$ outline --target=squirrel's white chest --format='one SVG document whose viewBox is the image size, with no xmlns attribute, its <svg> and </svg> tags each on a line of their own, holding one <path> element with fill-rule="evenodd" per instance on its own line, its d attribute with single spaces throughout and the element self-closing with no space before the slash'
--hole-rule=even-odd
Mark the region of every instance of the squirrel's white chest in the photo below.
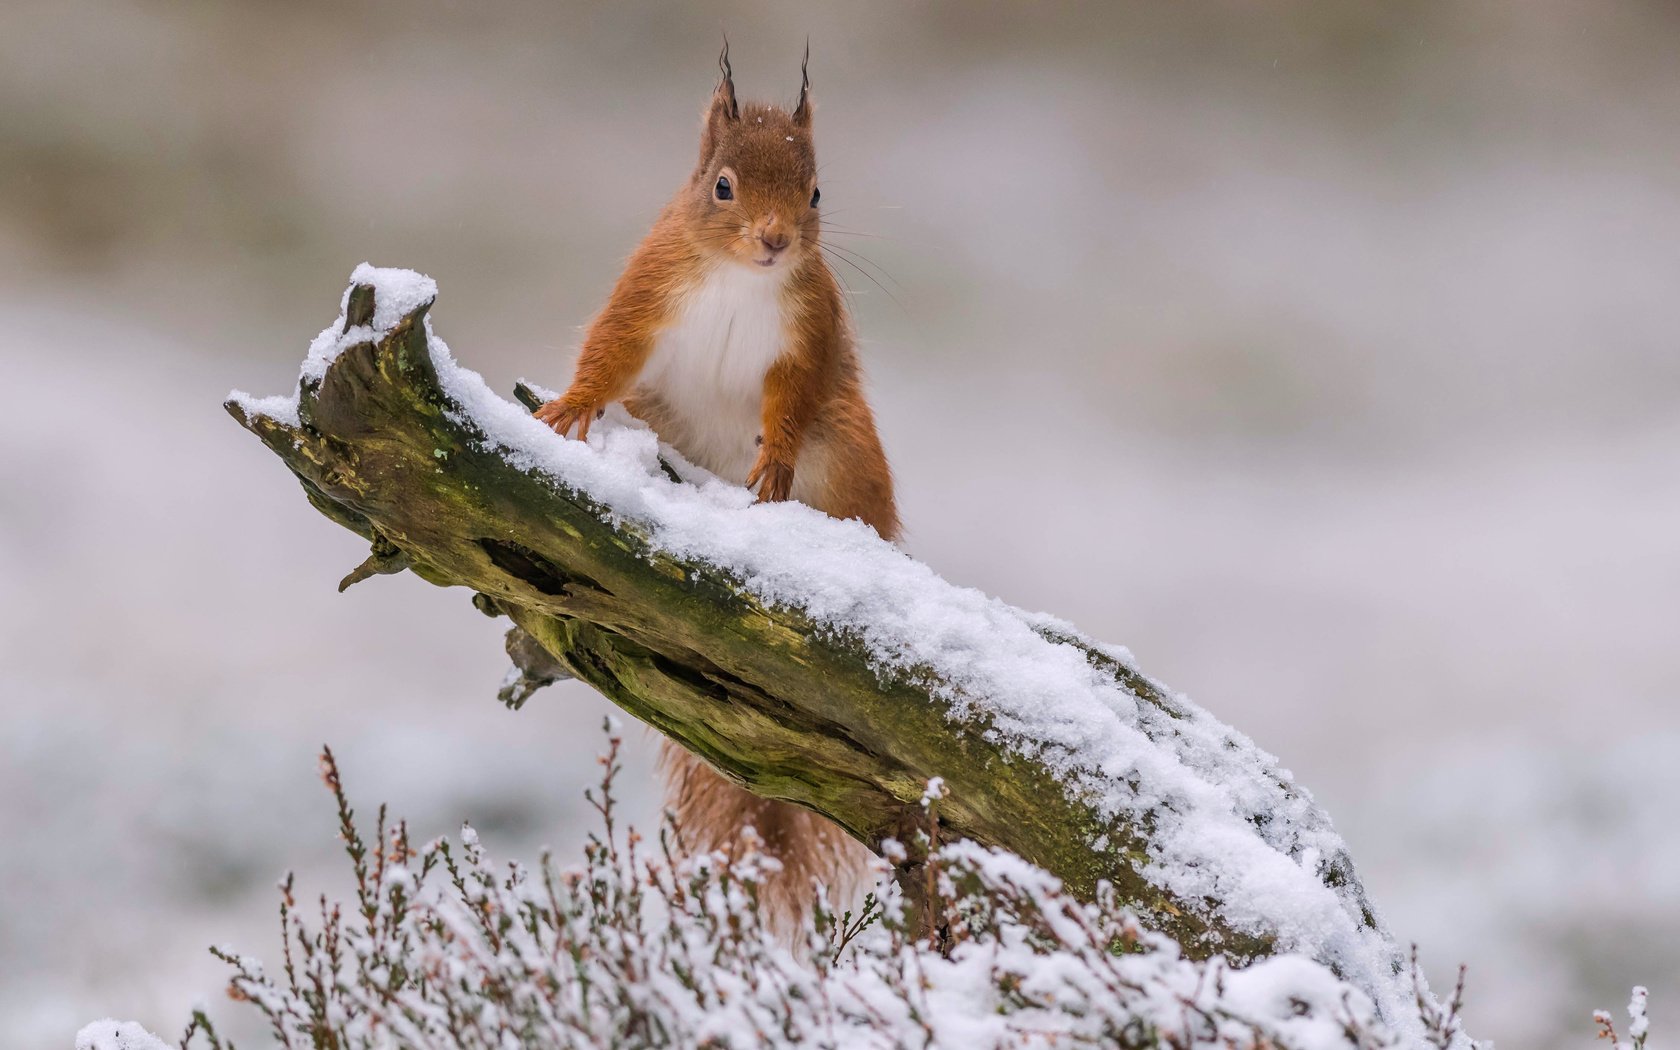
<svg viewBox="0 0 1680 1050">
<path fill-rule="evenodd" d="M 684 294 L 669 325 L 658 335 L 640 384 L 658 397 L 678 418 L 671 434 L 661 434 L 691 460 L 731 480 L 741 481 L 755 458 L 765 374 L 786 346 L 786 323 L 782 301 L 784 283 L 780 274 L 765 274 L 729 263 L 716 268 Z"/>
</svg>

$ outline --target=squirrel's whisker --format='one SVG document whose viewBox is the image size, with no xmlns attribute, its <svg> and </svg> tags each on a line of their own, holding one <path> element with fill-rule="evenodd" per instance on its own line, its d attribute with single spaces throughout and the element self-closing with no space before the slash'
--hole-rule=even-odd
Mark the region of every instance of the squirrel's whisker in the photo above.
<svg viewBox="0 0 1680 1050">
<path fill-rule="evenodd" d="M 860 253 L 836 244 L 823 244 L 824 249 L 840 252 L 858 261 L 854 265 L 863 264 L 872 268 L 894 285 L 902 289 L 903 285 L 886 269 Z"/>
<path fill-rule="evenodd" d="M 822 250 L 830 253 L 831 258 L 850 266 L 865 277 L 898 306 L 902 311 L 904 308 L 903 303 L 884 285 L 865 269 L 844 256 L 834 253 L 833 246 L 821 245 Z"/>
</svg>

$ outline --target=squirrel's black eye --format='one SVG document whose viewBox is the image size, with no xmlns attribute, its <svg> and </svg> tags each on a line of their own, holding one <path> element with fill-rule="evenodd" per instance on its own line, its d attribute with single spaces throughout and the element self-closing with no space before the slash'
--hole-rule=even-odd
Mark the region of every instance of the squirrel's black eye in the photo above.
<svg viewBox="0 0 1680 1050">
<path fill-rule="evenodd" d="M 810 207 L 817 207 L 820 200 L 820 188 L 815 188 L 814 187 L 810 203 Z"/>
<path fill-rule="evenodd" d="M 729 179 L 725 176 L 720 176 L 718 179 L 714 189 L 715 195 L 718 200 L 729 200 L 733 199 L 733 190 Z"/>
</svg>

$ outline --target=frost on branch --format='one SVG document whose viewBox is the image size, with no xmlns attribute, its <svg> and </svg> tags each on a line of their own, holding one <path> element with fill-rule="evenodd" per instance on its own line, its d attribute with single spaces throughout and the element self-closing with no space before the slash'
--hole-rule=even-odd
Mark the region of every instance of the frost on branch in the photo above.
<svg viewBox="0 0 1680 1050">
<path fill-rule="evenodd" d="M 509 617 L 553 663 L 507 682 L 507 701 L 522 702 L 544 680 L 573 675 L 755 792 L 816 809 L 880 852 L 889 840 L 904 844 L 909 868 L 928 863 L 918 845 L 928 782 L 939 778 L 938 816 L 945 839 L 1009 851 L 1056 877 L 1071 898 L 1093 903 L 1104 884 L 1146 929 L 1169 938 L 1187 960 L 1223 959 L 1238 966 L 1279 954 L 1306 955 L 1369 996 L 1389 1025 L 1416 1029 L 1415 991 L 1403 957 L 1364 893 L 1340 837 L 1292 775 L 1246 737 L 1141 672 L 1127 651 L 1084 639 L 1069 625 L 948 583 L 856 522 L 836 521 L 796 503 L 757 505 L 748 491 L 706 475 L 621 413 L 591 431 L 588 443 L 561 439 L 458 363 L 430 326 L 435 284 L 416 273 L 359 267 L 334 323 L 313 341 L 292 397 L 258 399 L 235 393 L 227 408 L 297 475 L 312 506 L 371 541 L 374 555 L 345 582 L 405 569 L 437 584 L 470 587 L 481 610 Z M 904 883 L 926 886 L 924 871 Z"/>
</svg>

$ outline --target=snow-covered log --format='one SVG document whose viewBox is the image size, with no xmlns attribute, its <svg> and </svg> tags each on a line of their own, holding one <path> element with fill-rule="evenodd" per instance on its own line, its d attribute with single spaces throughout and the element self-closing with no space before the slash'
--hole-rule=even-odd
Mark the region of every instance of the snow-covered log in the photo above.
<svg viewBox="0 0 1680 1050">
<path fill-rule="evenodd" d="M 235 392 L 226 407 L 295 473 L 315 508 L 371 541 L 374 555 L 346 581 L 405 568 L 438 585 L 470 587 L 483 610 L 507 615 L 568 672 L 757 793 L 811 807 L 877 849 L 888 839 L 914 842 L 929 779 L 942 777 L 941 834 L 1011 851 L 1060 878 L 1071 893 L 1090 900 L 1104 881 L 1193 959 L 1221 955 L 1239 965 L 1279 952 L 1306 954 L 1369 993 L 1391 1024 L 1416 1014 L 1414 988 L 1403 957 L 1377 917 L 1330 822 L 1284 768 L 1244 736 L 1139 671 L 1129 653 L 1082 638 L 1071 626 L 948 583 L 858 523 L 835 521 L 798 504 L 755 504 L 750 493 L 697 470 L 634 421 L 611 413 L 585 443 L 560 438 L 458 364 L 430 327 L 435 284 L 416 273 L 360 267 L 336 321 L 312 343 L 294 396 L 261 399 Z"/>
</svg>

